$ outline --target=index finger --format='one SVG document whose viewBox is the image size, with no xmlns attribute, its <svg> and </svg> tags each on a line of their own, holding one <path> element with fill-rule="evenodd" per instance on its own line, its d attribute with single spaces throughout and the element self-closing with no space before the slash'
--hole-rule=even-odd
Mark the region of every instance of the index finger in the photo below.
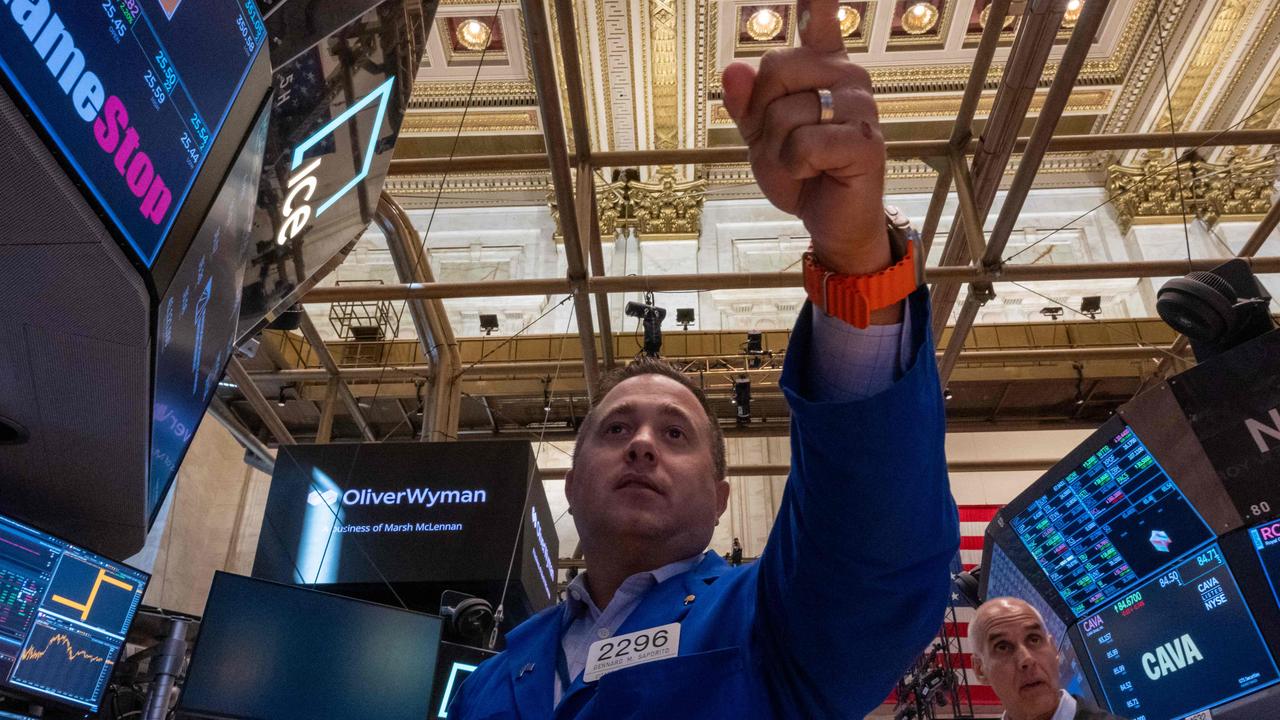
<svg viewBox="0 0 1280 720">
<path fill-rule="evenodd" d="M 797 25 L 802 47 L 806 47 L 822 52 L 846 54 L 838 19 L 839 0 L 797 0 Z"/>
</svg>

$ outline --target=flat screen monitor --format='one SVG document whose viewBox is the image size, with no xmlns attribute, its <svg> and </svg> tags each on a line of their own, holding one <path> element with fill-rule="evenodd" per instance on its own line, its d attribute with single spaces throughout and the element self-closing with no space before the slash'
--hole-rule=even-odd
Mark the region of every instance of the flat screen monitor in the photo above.
<svg viewBox="0 0 1280 720">
<path fill-rule="evenodd" d="M 1078 623 L 1099 689 L 1111 711 L 1134 720 L 1174 720 L 1255 691 L 1276 682 L 1280 674 L 1218 544 L 1209 544 L 1173 567 L 1110 602 L 1106 607 Z"/>
<path fill-rule="evenodd" d="M 456 697 L 464 681 L 485 661 L 498 653 L 461 644 L 442 641 L 437 668 L 430 720 L 449 720 L 449 706 Z"/>
<path fill-rule="evenodd" d="M 25 524 L 0 515 L 0 689 L 72 707 L 85 712 L 96 712 L 149 580 L 148 574 L 85 550 Z"/>
<path fill-rule="evenodd" d="M 1276 520 L 1248 530 L 1249 536 L 1259 560 L 1277 605 L 1280 606 L 1280 520 Z"/>
<path fill-rule="evenodd" d="M 422 720 L 429 716 L 442 624 L 441 618 L 307 589 L 218 572 L 213 581 L 178 707 L 180 713 L 193 717 L 287 720 L 346 720 L 350 718 L 377 718 L 381 720 Z"/>
<path fill-rule="evenodd" d="M 29 106 L 40 127 L 70 167 L 71 174 L 97 199 L 100 209 L 146 268 L 152 265 L 267 35 L 263 20 L 254 0 L 103 0 L 55 3 L 50 0 L 33 0 L 0 5 L 0 70 Z"/>
<path fill-rule="evenodd" d="M 1130 426 L 1116 416 L 1035 484 L 1032 491 L 1009 506 L 1010 526 L 1075 617 L 1084 616 L 1215 536 L 1213 532 Z"/>
</svg>

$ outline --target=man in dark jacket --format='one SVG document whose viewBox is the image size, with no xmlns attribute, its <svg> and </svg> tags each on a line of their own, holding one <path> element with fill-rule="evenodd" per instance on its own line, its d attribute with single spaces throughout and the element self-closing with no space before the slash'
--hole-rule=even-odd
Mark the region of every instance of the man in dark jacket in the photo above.
<svg viewBox="0 0 1280 720">
<path fill-rule="evenodd" d="M 979 608 L 970 627 L 969 637 L 973 645 L 973 668 L 978 678 L 991 686 L 1005 707 L 1004 720 L 1124 720 L 1087 705 L 1083 699 L 1071 695 L 1061 688 L 1059 668 L 1061 660 L 1056 643 L 1037 610 L 1021 599 L 1011 597 L 991 598 Z"/>
</svg>

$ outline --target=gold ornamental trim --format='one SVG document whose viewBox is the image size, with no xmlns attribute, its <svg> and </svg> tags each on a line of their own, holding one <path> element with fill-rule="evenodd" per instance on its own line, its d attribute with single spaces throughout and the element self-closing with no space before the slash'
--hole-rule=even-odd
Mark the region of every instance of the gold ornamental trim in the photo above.
<svg viewBox="0 0 1280 720">
<path fill-rule="evenodd" d="M 937 117 L 954 118 L 959 109 L 962 97 L 958 95 L 951 97 L 937 97 L 879 98 L 877 105 L 881 120 L 905 120 Z M 1064 113 L 1101 113 L 1109 109 L 1114 93 L 1109 89 L 1091 89 L 1073 91 Z M 733 121 L 724 105 L 719 103 L 713 106 L 711 112 L 712 124 L 718 126 L 733 126 Z M 989 115 L 994 103 L 994 96 L 988 94 L 979 99 L 976 112 L 979 117 Z M 1039 112 L 1043 107 L 1048 91 L 1038 91 L 1029 105 L 1029 112 Z"/>
<path fill-rule="evenodd" d="M 1134 166 L 1115 164 L 1108 167 L 1107 190 L 1116 209 L 1121 229 L 1127 233 L 1134 224 L 1167 223 L 1186 214 L 1194 216 L 1213 228 L 1222 218 L 1245 219 L 1264 214 L 1270 209 L 1272 190 L 1277 178 L 1277 162 L 1274 155 L 1254 159 L 1241 152 L 1230 151 L 1223 163 L 1214 163 L 1197 158 L 1174 165 L 1172 154 L 1160 151 L 1144 151 L 1139 157 L 1140 164 Z"/>
<path fill-rule="evenodd" d="M 401 130 L 401 135 L 408 135 L 445 132 L 450 133 L 458 132 L 460 123 L 462 132 L 473 133 L 504 132 L 540 132 L 538 110 L 530 110 L 500 111 L 469 110 L 465 113 L 459 112 L 430 112 L 412 111 L 406 114 Z"/>
<path fill-rule="evenodd" d="M 1186 121 L 1194 117 L 1208 95 L 1207 91 L 1213 81 L 1222 74 L 1230 60 L 1233 51 L 1242 39 L 1240 24 L 1252 4 L 1249 0 L 1222 0 L 1215 15 L 1167 102 L 1172 106 L 1170 112 L 1161 112 L 1156 119 L 1156 131 L 1167 131 L 1171 128 L 1170 118 L 1172 114 L 1172 126 L 1178 129 L 1186 129 Z"/>
</svg>

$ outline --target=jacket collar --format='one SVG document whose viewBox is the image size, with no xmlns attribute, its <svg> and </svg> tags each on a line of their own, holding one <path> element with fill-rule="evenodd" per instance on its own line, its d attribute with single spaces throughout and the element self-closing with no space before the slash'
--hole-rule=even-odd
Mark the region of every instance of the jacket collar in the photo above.
<svg viewBox="0 0 1280 720">
<path fill-rule="evenodd" d="M 511 658 L 509 671 L 517 701 L 517 708 L 529 709 L 533 717 L 549 717 L 553 711 L 556 655 L 560 651 L 563 607 L 556 605 L 542 611 L 507 634 L 507 654 Z M 637 630 L 681 621 L 691 609 L 692 603 L 684 602 L 689 595 L 695 596 L 727 571 L 728 566 L 724 559 L 709 551 L 693 569 L 665 580 L 652 588 L 615 634 L 624 634 Z M 561 701 L 570 694 L 566 688 Z"/>
<path fill-rule="evenodd" d="M 707 552 L 697 566 L 689 571 L 670 578 L 652 588 L 615 634 L 621 634 L 680 621 L 689 613 L 696 598 L 704 589 L 727 571 L 728 566 L 724 559 L 713 552 Z M 695 600 L 685 602 L 692 595 Z"/>
</svg>

